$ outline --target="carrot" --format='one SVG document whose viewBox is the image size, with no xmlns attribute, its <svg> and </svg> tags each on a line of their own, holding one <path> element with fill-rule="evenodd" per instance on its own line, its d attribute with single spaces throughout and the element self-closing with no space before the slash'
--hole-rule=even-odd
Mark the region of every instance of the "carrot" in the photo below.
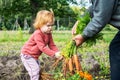
<svg viewBox="0 0 120 80">
<path fill-rule="evenodd" d="M 66 78 L 66 74 L 68 65 L 68 59 L 65 59 L 64 63 L 63 64 L 63 73 Z"/>
<path fill-rule="evenodd" d="M 70 72 L 72 73 L 73 71 L 73 65 L 72 58 L 69 58 L 68 64 Z"/>
<path fill-rule="evenodd" d="M 79 73 L 80 77 L 85 78 L 87 80 L 93 80 L 92 77 L 92 75 L 86 72 L 84 72 L 80 71 Z"/>
<path fill-rule="evenodd" d="M 75 67 L 74 56 L 72 56 L 73 67 Z"/>
<path fill-rule="evenodd" d="M 79 60 L 77 54 L 75 54 L 73 55 L 75 66 L 77 71 L 82 71 L 82 68 Z"/>
<path fill-rule="evenodd" d="M 58 64 L 60 61 L 61 59 L 62 61 L 62 58 L 58 58 L 52 66 L 51 68 L 55 69 Z"/>
</svg>

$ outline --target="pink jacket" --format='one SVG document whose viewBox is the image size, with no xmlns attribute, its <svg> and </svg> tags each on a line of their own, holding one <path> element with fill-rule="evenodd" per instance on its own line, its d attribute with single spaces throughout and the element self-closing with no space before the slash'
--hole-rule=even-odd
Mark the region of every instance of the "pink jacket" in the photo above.
<svg viewBox="0 0 120 80">
<path fill-rule="evenodd" d="M 35 58 L 35 59 L 39 59 L 38 58 L 42 53 L 42 52 L 48 55 L 49 56 L 53 57 L 56 52 L 58 52 L 58 49 L 54 43 L 51 32 L 50 34 L 47 34 L 43 33 L 39 30 L 36 30 L 31 36 L 29 39 L 24 45 L 21 50 L 21 53 L 24 54 L 28 54 Z"/>
</svg>

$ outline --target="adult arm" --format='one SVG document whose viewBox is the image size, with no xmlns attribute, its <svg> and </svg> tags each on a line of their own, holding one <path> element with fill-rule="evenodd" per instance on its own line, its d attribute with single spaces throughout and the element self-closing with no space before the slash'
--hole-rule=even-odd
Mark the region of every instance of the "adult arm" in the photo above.
<svg viewBox="0 0 120 80">
<path fill-rule="evenodd" d="M 81 44 L 87 39 L 94 36 L 94 35 L 98 33 L 104 28 L 107 23 L 109 23 L 110 20 L 113 12 L 113 8 L 114 6 L 115 0 L 108 0 L 110 1 L 106 0 L 94 0 L 93 4 L 92 5 L 92 9 L 90 10 L 93 10 L 92 13 L 93 11 L 92 15 L 93 13 L 92 17 L 91 21 L 90 21 L 84 30 L 81 36 L 81 34 L 80 34 L 76 36 L 73 38 L 75 41 L 77 46 L 83 45 Z"/>
<path fill-rule="evenodd" d="M 113 8 L 114 6 L 115 0 L 94 0 L 92 7 L 93 5 L 92 9 L 93 7 L 92 11 L 93 9 L 93 16 L 91 20 L 86 27 L 83 32 L 82 36 L 86 39 L 90 37 L 92 37 L 96 34 L 98 33 L 104 28 L 107 23 L 109 23 L 110 20 L 113 12 Z"/>
</svg>

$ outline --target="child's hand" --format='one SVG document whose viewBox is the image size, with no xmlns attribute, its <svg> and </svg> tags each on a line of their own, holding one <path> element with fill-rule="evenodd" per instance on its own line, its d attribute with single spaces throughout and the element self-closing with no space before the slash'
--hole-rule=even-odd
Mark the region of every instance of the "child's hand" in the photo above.
<svg viewBox="0 0 120 80">
<path fill-rule="evenodd" d="M 60 51 L 55 53 L 55 57 L 58 58 L 62 59 L 63 57 L 60 53 Z"/>
<path fill-rule="evenodd" d="M 58 65 L 59 61 L 63 59 L 63 57 L 64 56 L 60 55 L 60 52 L 56 52 L 55 55 L 56 59 L 54 65 L 53 63 L 52 68 L 54 68 Z"/>
</svg>

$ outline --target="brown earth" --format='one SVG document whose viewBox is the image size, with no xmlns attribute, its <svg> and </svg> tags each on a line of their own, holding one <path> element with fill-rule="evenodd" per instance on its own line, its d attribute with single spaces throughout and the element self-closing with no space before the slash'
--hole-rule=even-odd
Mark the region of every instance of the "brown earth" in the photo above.
<svg viewBox="0 0 120 80">
<path fill-rule="evenodd" d="M 0 80 L 29 80 L 29 76 L 22 63 L 21 62 L 20 57 L 18 56 L 1 56 L 0 59 Z M 83 59 L 79 60 L 82 61 L 87 62 L 85 63 L 89 65 L 86 65 L 90 67 L 88 69 L 89 71 L 90 72 L 91 72 L 95 75 L 97 75 L 100 69 L 100 66 L 97 61 L 94 60 L 93 56 L 88 57 L 90 58 L 83 60 L 85 59 L 81 60 Z M 56 60 L 49 57 L 43 56 L 40 58 L 41 64 L 41 68 L 43 72 L 48 72 L 48 74 L 51 69 L 51 66 L 55 61 Z"/>
</svg>

